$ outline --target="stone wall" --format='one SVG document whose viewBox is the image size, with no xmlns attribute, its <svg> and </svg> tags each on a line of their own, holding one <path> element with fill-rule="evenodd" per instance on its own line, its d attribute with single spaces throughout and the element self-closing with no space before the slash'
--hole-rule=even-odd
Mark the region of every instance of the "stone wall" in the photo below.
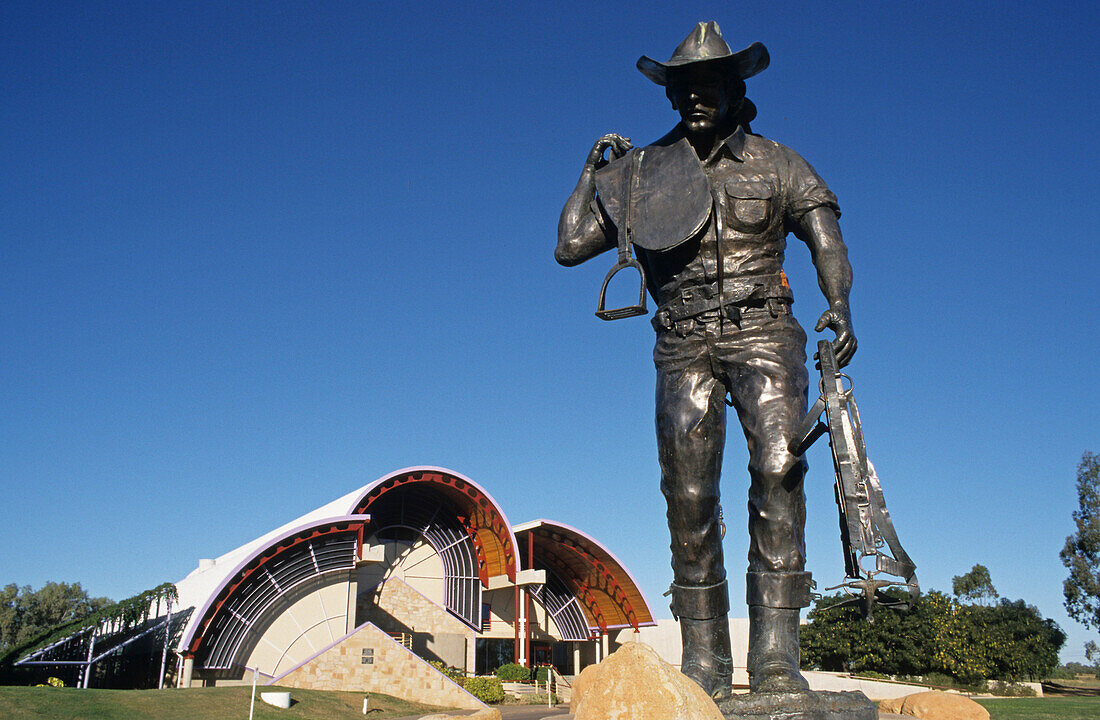
<svg viewBox="0 0 1100 720">
<path fill-rule="evenodd" d="M 373 624 L 367 623 L 292 671 L 270 683 L 294 688 L 356 692 L 377 692 L 410 701 L 451 708 L 478 710 L 487 707 L 465 690 L 398 643 Z"/>
<path fill-rule="evenodd" d="M 359 622 L 371 622 L 387 633 L 403 632 L 412 635 L 413 650 L 420 656 L 430 660 L 439 660 L 450 666 L 472 671 L 470 660 L 473 656 L 476 635 L 473 631 L 438 605 L 399 579 L 391 578 L 380 585 L 360 595 L 357 604 L 357 618 Z"/>
</svg>

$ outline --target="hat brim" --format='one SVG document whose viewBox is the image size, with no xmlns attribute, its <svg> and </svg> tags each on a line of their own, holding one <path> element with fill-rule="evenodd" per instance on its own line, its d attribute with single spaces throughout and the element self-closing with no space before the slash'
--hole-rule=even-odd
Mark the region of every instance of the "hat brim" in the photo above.
<svg viewBox="0 0 1100 720">
<path fill-rule="evenodd" d="M 763 43 L 755 42 L 747 48 L 727 56 L 700 60 L 671 61 L 667 63 L 661 63 L 643 55 L 636 63 L 638 69 L 657 85 L 667 86 L 669 72 L 695 65 L 711 65 L 722 69 L 722 71 L 743 80 L 753 76 L 767 68 L 770 63 L 770 57 Z"/>
</svg>

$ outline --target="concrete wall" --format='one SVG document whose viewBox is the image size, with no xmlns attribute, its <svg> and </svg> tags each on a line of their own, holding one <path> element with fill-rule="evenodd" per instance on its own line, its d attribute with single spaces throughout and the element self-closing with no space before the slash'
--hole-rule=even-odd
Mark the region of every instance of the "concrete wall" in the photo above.
<svg viewBox="0 0 1100 720">
<path fill-rule="evenodd" d="M 650 646 L 665 660 L 676 667 L 680 667 L 682 648 L 679 623 L 672 619 L 659 619 L 656 626 L 642 627 L 636 634 L 632 627 L 610 633 L 612 653 L 619 645 L 629 642 L 638 641 Z M 729 622 L 735 685 L 748 684 L 747 665 L 748 631 L 748 618 L 730 618 Z"/>
<path fill-rule="evenodd" d="M 345 635 L 356 625 L 349 623 L 349 598 L 353 596 L 355 585 L 352 573 L 340 573 L 309 580 L 277 601 L 258 620 L 251 633 L 245 639 L 247 656 L 242 665 L 248 670 L 224 671 L 194 669 L 190 681 L 191 686 L 221 686 L 251 683 L 252 669 L 258 669 L 262 677 L 273 677 L 298 664 Z"/>
<path fill-rule="evenodd" d="M 812 690 L 835 691 L 861 691 L 872 700 L 881 700 L 908 696 L 915 693 L 928 691 L 929 687 L 900 683 L 851 678 L 848 674 L 817 671 L 802 671 Z"/>
<path fill-rule="evenodd" d="M 320 649 L 327 646 L 348 632 L 347 612 L 348 608 L 349 583 L 345 581 L 328 585 L 314 590 L 281 610 L 264 630 L 262 638 L 255 646 L 244 666 L 250 668 L 257 668 L 267 675 L 276 676 L 316 653 Z"/>
<path fill-rule="evenodd" d="M 392 579 L 399 579 L 436 604 L 442 606 L 444 602 L 444 571 L 441 559 L 430 544 L 421 539 L 414 541 L 380 540 L 374 535 L 365 541 L 365 557 L 372 558 L 358 566 L 358 583 L 360 592 L 365 592 Z"/>
<path fill-rule="evenodd" d="M 407 649 L 393 641 L 388 635 L 369 622 L 290 672 L 270 683 L 294 688 L 359 692 L 378 692 L 410 701 L 452 708 L 479 710 L 487 707 L 483 703 Z"/>
</svg>

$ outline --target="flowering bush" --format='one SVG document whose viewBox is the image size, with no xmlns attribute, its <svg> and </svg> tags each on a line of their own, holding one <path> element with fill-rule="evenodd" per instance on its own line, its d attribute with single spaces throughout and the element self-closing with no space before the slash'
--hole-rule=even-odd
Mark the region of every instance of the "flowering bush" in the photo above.
<svg viewBox="0 0 1100 720">
<path fill-rule="evenodd" d="M 466 690 L 483 702 L 492 704 L 499 703 L 504 700 L 504 693 L 501 680 L 496 677 L 472 677 L 474 678 L 464 678 L 463 685 Z"/>
</svg>

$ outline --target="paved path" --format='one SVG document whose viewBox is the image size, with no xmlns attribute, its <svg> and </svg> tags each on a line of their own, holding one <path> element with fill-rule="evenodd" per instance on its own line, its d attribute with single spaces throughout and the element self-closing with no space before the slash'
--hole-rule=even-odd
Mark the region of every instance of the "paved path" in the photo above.
<svg viewBox="0 0 1100 720">
<path fill-rule="evenodd" d="M 556 720 L 571 720 L 573 716 L 568 714 L 568 705 L 560 705 L 550 710 L 543 706 L 505 705 L 496 705 L 497 709 L 501 710 L 502 720 L 541 720 L 552 717 Z M 879 720 L 913 720 L 911 716 L 906 716 L 893 714 L 879 713 Z M 396 718 L 392 720 L 417 720 L 424 715 L 415 715 L 401 718 Z"/>
<path fill-rule="evenodd" d="M 510 705 L 497 705 L 493 706 L 501 712 L 502 720 L 541 720 L 552 716 L 556 720 L 568 717 L 568 704 L 557 705 L 553 708 L 548 708 L 544 705 Z M 423 714 L 395 718 L 390 720 L 417 720 L 425 715 Z M 453 715 L 466 715 L 471 714 L 475 711 L 454 711 Z"/>
<path fill-rule="evenodd" d="M 501 710 L 502 720 L 540 720 L 551 717 L 555 720 L 571 720 L 573 716 L 568 714 L 568 705 L 560 705 L 548 710 L 545 706 L 516 705 L 496 705 L 497 709 Z M 879 720 L 914 720 L 909 716 L 905 716 L 893 714 L 879 713 Z M 397 718 L 392 720 L 417 720 L 423 715 L 415 715 L 402 718 Z"/>
<path fill-rule="evenodd" d="M 569 708 L 567 704 L 562 704 L 551 709 L 543 705 L 500 705 L 494 706 L 501 711 L 502 720 L 541 720 L 548 717 L 563 717 L 568 715 Z"/>
</svg>

